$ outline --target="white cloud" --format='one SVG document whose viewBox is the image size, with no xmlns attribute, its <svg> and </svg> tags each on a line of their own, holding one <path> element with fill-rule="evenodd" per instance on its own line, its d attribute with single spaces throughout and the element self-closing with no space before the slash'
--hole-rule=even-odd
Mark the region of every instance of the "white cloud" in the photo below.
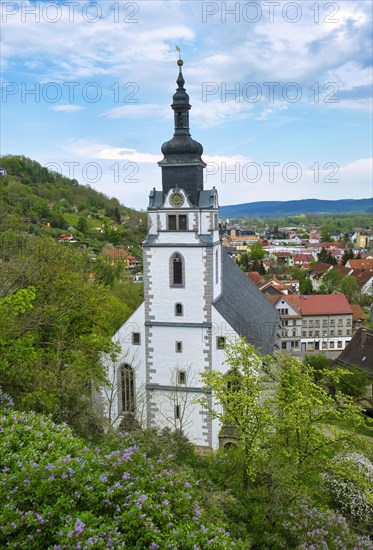
<svg viewBox="0 0 373 550">
<path fill-rule="evenodd" d="M 84 109 L 85 108 L 77 105 L 71 105 L 67 104 L 65 105 L 57 105 L 50 108 L 53 110 L 59 112 L 76 112 Z"/>
</svg>

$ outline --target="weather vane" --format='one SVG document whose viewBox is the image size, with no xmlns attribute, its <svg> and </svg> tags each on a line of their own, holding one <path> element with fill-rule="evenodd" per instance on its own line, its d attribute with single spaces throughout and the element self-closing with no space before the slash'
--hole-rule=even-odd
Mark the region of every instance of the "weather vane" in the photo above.
<svg viewBox="0 0 373 550">
<path fill-rule="evenodd" d="M 181 71 L 181 66 L 183 65 L 183 61 L 181 59 L 181 48 L 177 45 L 175 43 L 176 52 L 177 50 L 179 54 L 179 58 L 177 62 L 177 63 L 180 68 Z"/>
</svg>

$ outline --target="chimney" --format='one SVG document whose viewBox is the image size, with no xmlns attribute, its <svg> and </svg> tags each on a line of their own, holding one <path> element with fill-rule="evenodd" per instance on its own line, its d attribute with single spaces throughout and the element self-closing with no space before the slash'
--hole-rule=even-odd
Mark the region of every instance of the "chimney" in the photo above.
<svg viewBox="0 0 373 550">
<path fill-rule="evenodd" d="M 366 340 L 367 334 L 365 329 L 363 327 L 361 330 L 361 344 L 363 347 L 366 343 Z"/>
</svg>

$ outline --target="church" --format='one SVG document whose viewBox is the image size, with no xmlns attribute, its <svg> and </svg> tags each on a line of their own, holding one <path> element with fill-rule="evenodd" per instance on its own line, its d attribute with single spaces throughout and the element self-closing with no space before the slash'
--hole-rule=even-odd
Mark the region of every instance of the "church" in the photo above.
<svg viewBox="0 0 373 550">
<path fill-rule="evenodd" d="M 203 172 L 206 165 L 202 158 L 203 146 L 191 137 L 189 126 L 189 112 L 191 108 L 182 71 L 183 61 L 178 59 L 177 87 L 171 107 L 174 113 L 174 136 L 162 145 L 163 159 L 158 163 L 162 173 L 162 189 L 150 191 L 148 210 L 148 234 L 143 243 L 144 287 L 144 301 L 113 337 L 120 351 L 117 360 L 105 360 L 111 387 L 102 390 L 100 401 L 112 426 L 128 426 L 130 420 L 143 427 L 179 429 L 196 445 L 202 448 L 215 448 L 223 444 L 218 421 L 210 417 L 207 409 L 194 400 L 206 394 L 209 405 L 213 403 L 213 395 L 201 386 L 200 374 L 204 369 L 226 371 L 224 347 L 227 341 L 242 336 L 264 354 L 271 354 L 274 349 L 278 323 L 277 312 L 272 305 L 224 251 L 219 238 L 218 211 L 218 194 L 216 188 L 205 190 L 203 186 Z"/>
</svg>

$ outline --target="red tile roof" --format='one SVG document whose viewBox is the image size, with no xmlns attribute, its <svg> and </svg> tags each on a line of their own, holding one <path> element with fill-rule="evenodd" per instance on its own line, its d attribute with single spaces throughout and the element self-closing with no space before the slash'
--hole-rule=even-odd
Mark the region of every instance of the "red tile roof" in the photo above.
<svg viewBox="0 0 373 550">
<path fill-rule="evenodd" d="M 360 306 L 361 305 L 351 305 L 351 308 L 353 312 L 353 321 L 358 321 L 356 320 L 364 319 L 364 314 Z"/>
<path fill-rule="evenodd" d="M 327 263 L 321 262 L 316 262 L 312 267 L 311 274 L 321 274 L 327 271 L 332 265 Z"/>
<path fill-rule="evenodd" d="M 309 253 L 304 253 L 306 254 L 295 254 L 294 257 L 294 261 L 297 262 L 309 262 L 314 261 L 314 259 L 313 255 Z"/>
<path fill-rule="evenodd" d="M 257 272 L 245 272 L 245 276 L 246 275 L 250 278 L 253 283 L 257 285 L 261 285 L 265 283 L 265 279 Z"/>
<path fill-rule="evenodd" d="M 352 309 L 344 294 L 337 293 L 335 294 L 300 296 L 300 307 L 302 315 L 323 315 L 348 314 L 352 314 Z"/>
<path fill-rule="evenodd" d="M 360 259 L 353 259 L 348 262 L 351 267 L 355 269 L 364 269 L 373 270 L 373 260 L 371 259 L 364 259 L 366 260 Z"/>
</svg>

